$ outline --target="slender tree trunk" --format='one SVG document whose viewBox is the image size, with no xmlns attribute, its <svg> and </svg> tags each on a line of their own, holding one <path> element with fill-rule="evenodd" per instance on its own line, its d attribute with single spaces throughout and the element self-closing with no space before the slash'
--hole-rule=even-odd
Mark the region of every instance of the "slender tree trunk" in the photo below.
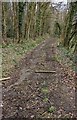
<svg viewBox="0 0 77 120">
<path fill-rule="evenodd" d="M 13 38 L 13 42 L 15 42 L 19 40 L 19 30 L 18 25 L 19 21 L 18 18 L 18 10 L 17 3 L 15 2 L 11 3 L 13 4 L 13 30 L 14 32 L 13 35 L 14 33 Z M 16 39 L 16 40 L 15 41 L 15 39 Z"/>
<path fill-rule="evenodd" d="M 7 32 L 6 19 L 6 14 L 7 16 L 5 8 L 6 4 L 5 2 L 2 2 L 2 33 L 3 41 L 6 45 L 7 43 Z"/>
</svg>

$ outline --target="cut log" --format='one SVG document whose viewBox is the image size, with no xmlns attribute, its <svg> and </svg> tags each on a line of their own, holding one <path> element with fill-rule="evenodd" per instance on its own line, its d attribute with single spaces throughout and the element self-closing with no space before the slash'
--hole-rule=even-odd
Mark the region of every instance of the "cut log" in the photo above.
<svg viewBox="0 0 77 120">
<path fill-rule="evenodd" d="M 11 78 L 9 77 L 5 78 L 0 78 L 0 82 L 1 81 L 9 80 Z"/>
</svg>

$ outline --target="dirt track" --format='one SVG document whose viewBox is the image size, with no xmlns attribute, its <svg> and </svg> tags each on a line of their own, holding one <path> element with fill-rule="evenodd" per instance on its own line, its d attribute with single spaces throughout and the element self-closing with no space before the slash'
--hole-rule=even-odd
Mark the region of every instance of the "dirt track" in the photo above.
<svg viewBox="0 0 77 120">
<path fill-rule="evenodd" d="M 11 79 L 6 81 L 7 82 L 3 82 L 3 117 L 6 118 L 30 118 L 54 118 L 52 117 L 59 118 L 65 118 L 65 117 L 69 118 L 76 117 L 75 110 L 75 88 L 74 79 L 71 75 L 70 77 L 65 70 L 59 63 L 56 59 L 55 57 L 56 51 L 55 42 L 51 42 L 55 40 L 46 40 L 36 48 L 25 56 L 25 58 L 21 60 L 18 67 L 16 68 L 11 76 Z M 50 108 L 53 108 L 53 110 L 50 110 Z M 48 72 L 48 71 L 52 71 L 53 72 Z"/>
</svg>

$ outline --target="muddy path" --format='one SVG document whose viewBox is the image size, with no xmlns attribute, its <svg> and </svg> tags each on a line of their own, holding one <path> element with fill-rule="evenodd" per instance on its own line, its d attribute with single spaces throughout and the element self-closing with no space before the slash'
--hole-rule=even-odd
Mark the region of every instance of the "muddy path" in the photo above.
<svg viewBox="0 0 77 120">
<path fill-rule="evenodd" d="M 43 42 L 37 47 L 32 51 L 27 54 L 20 62 L 18 67 L 14 69 L 14 70 L 11 76 L 11 79 L 3 82 L 3 90 L 2 88 L 3 95 L 2 93 L 3 101 L 3 118 L 16 118 L 14 119 L 21 118 L 54 118 L 52 117 L 59 118 L 69 118 L 76 117 L 75 106 L 75 86 L 74 79 L 72 76 L 68 75 L 67 70 L 64 69 L 61 65 L 56 59 L 55 57 L 56 51 L 55 40 L 51 39 L 50 39 Z"/>
</svg>

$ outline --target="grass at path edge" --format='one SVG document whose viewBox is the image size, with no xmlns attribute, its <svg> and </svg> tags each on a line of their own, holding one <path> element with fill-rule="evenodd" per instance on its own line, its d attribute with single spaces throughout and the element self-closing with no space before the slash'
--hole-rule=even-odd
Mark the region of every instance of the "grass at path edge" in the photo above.
<svg viewBox="0 0 77 120">
<path fill-rule="evenodd" d="M 37 46 L 43 41 L 49 37 L 48 35 L 44 35 L 46 36 L 39 37 L 35 40 L 29 39 L 31 40 L 23 40 L 25 41 L 21 44 L 16 44 L 12 43 L 2 48 L 2 77 L 6 77 L 11 73 L 11 69 L 16 66 L 21 59 L 25 56 L 25 54 L 33 49 Z"/>
</svg>

